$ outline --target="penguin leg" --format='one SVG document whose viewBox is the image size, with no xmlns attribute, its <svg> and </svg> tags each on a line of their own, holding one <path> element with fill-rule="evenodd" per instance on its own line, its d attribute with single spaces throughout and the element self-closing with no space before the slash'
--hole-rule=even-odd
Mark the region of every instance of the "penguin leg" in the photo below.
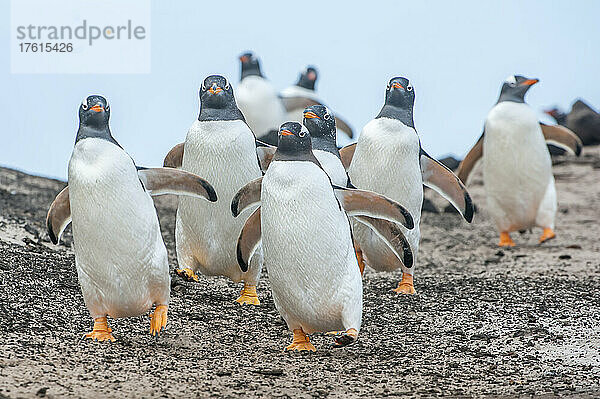
<svg viewBox="0 0 600 399">
<path fill-rule="evenodd" d="M 351 328 L 343 332 L 337 333 L 334 339 L 333 348 L 340 348 L 352 344 L 357 341 L 358 337 L 358 332 L 355 328 Z"/>
<path fill-rule="evenodd" d="M 364 274 L 365 264 L 365 263 L 362 251 L 359 246 L 358 243 L 354 242 L 354 247 L 358 263 L 361 276 Z"/>
<path fill-rule="evenodd" d="M 176 269 L 175 271 L 177 275 L 188 281 L 194 281 L 198 283 L 199 279 L 197 275 L 192 269 L 188 267 L 183 267 L 185 268 Z"/>
<path fill-rule="evenodd" d="M 167 323 L 167 319 L 168 305 L 157 305 L 153 313 L 150 314 L 150 333 L 154 336 L 159 335 L 163 328 L 165 328 Z"/>
<path fill-rule="evenodd" d="M 236 303 L 237 302 L 242 305 L 248 304 L 249 305 L 260 305 L 260 301 L 257 295 L 256 286 L 257 285 L 244 282 L 244 286 L 240 294 L 240 297 L 236 299 Z"/>
<path fill-rule="evenodd" d="M 556 237 L 556 235 L 552 228 L 546 227 L 545 229 L 544 227 L 543 233 L 539 240 L 539 242 L 540 244 Z"/>
<path fill-rule="evenodd" d="M 291 344 L 284 349 L 291 351 L 316 351 L 316 349 L 302 329 L 303 328 L 293 329 L 293 340 Z"/>
<path fill-rule="evenodd" d="M 85 334 L 83 338 L 87 338 L 101 342 L 104 341 L 109 341 L 113 342 L 116 340 L 112 334 L 112 329 L 108 325 L 106 316 L 94 319 L 94 324 L 92 332 Z"/>
<path fill-rule="evenodd" d="M 510 236 L 509 232 L 501 232 L 500 235 L 500 240 L 498 245 L 501 247 L 514 247 L 515 243 L 514 242 Z"/>
<path fill-rule="evenodd" d="M 414 287 L 413 278 L 412 274 L 403 271 L 402 280 L 398 284 L 398 285 L 393 291 L 399 294 L 407 294 L 409 295 L 416 294 L 416 291 Z"/>
<path fill-rule="evenodd" d="M 536 217 L 536 225 L 543 228 L 543 233 L 539 239 L 539 243 L 542 243 L 556 237 L 554 230 L 553 232 L 556 211 L 557 207 L 556 193 L 554 177 L 551 175 L 544 197 L 541 202 Z"/>
</svg>

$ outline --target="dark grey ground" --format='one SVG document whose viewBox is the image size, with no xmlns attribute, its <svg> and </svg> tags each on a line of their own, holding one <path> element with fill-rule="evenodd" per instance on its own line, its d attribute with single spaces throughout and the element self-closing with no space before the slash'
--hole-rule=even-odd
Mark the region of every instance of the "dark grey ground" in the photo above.
<svg viewBox="0 0 600 399">
<path fill-rule="evenodd" d="M 519 247 L 501 251 L 495 246 L 498 237 L 486 213 L 481 180 L 476 178 L 470 188 L 479 210 L 471 226 L 452 213 L 424 214 L 422 247 L 416 277 L 417 296 L 398 296 L 392 292 L 401 274 L 367 271 L 364 281 L 364 323 L 358 343 L 351 347 L 330 350 L 331 337 L 315 334 L 316 354 L 283 353 L 292 336 L 274 309 L 266 273 L 259 287 L 260 307 L 241 307 L 234 301 L 241 287 L 222 278 L 201 278 L 200 283 L 187 283 L 174 276 L 168 330 L 158 338 L 150 337 L 148 316 L 110 322 L 118 342 L 109 344 L 81 340 L 82 333 L 90 331 L 93 324 L 83 303 L 76 276 L 69 228 L 66 235 L 66 245 L 52 246 L 45 235 L 44 220 L 47 208 L 63 183 L 0 168 L 0 399 L 37 396 L 56 397 L 322 397 L 543 396 L 600 397 L 600 151 L 596 147 L 575 163 L 568 161 L 555 166 L 559 199 L 557 239 L 540 246 L 536 243 L 541 231 L 513 236 Z M 162 197 L 157 203 L 166 243 L 175 269 L 173 232 L 175 199 Z M 445 202 L 428 193 L 440 210 Z"/>
</svg>

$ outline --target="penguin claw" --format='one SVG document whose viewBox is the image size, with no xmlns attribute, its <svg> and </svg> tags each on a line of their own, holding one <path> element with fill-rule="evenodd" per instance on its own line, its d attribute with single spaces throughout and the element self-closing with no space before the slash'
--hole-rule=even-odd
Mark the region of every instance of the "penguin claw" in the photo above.
<svg viewBox="0 0 600 399">
<path fill-rule="evenodd" d="M 168 305 L 158 305 L 155 310 L 150 316 L 151 320 L 150 325 L 150 332 L 153 336 L 160 335 L 160 333 L 166 326 L 168 317 L 167 315 L 168 309 Z"/>
<path fill-rule="evenodd" d="M 340 348 L 352 344 L 357 341 L 358 333 L 356 329 L 352 328 L 345 331 L 337 334 L 332 345 L 333 348 Z"/>
<path fill-rule="evenodd" d="M 177 269 L 175 270 L 176 274 L 188 281 L 193 281 L 198 282 L 199 280 L 198 276 L 195 273 L 191 268 L 187 268 Z"/>
<path fill-rule="evenodd" d="M 540 244 L 552 239 L 556 237 L 556 235 L 552 229 L 550 228 L 544 228 L 543 233 L 539 240 L 539 242 Z"/>
</svg>

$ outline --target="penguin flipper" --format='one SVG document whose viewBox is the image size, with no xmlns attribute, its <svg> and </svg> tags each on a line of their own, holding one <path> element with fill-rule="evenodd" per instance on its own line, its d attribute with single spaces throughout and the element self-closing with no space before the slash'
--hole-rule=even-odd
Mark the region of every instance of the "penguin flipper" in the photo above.
<svg viewBox="0 0 600 399">
<path fill-rule="evenodd" d="M 457 171 L 457 175 L 460 180 L 466 185 L 468 182 L 469 175 L 483 156 L 483 144 L 484 132 L 482 134 L 476 143 L 465 157 L 460 163 Z"/>
<path fill-rule="evenodd" d="M 421 149 L 420 161 L 423 180 L 424 185 L 437 191 L 440 195 L 446 199 L 459 211 L 466 221 L 470 223 L 473 217 L 473 204 L 470 196 L 464 185 L 461 181 L 452 171 L 436 160 L 430 157 L 425 151 Z"/>
<path fill-rule="evenodd" d="M 52 203 L 47 214 L 46 223 L 48 234 L 53 244 L 57 244 L 66 228 L 71 221 L 71 215 L 69 194 L 68 185 L 58 194 Z"/>
<path fill-rule="evenodd" d="M 268 144 L 257 140 L 257 145 L 256 150 L 260 166 L 262 171 L 266 172 L 275 154 L 277 147 Z"/>
<path fill-rule="evenodd" d="M 409 211 L 396 202 L 382 195 L 370 191 L 355 189 L 351 189 L 334 186 L 334 193 L 343 208 L 349 216 L 367 216 L 373 218 L 382 219 L 403 225 L 409 229 L 414 228 L 414 221 L 412 216 Z"/>
<path fill-rule="evenodd" d="M 348 124 L 348 123 L 338 116 L 335 116 L 336 125 L 337 129 L 345 133 L 349 138 L 353 138 L 353 130 Z"/>
<path fill-rule="evenodd" d="M 236 217 L 246 209 L 251 206 L 260 203 L 261 198 L 261 194 L 262 182 L 263 176 L 250 182 L 241 188 L 235 195 L 232 200 L 231 206 L 231 210 L 234 217 Z"/>
<path fill-rule="evenodd" d="M 573 155 L 580 156 L 581 154 L 583 145 L 581 139 L 576 134 L 566 127 L 558 125 L 547 125 L 543 123 L 540 124 L 546 143 L 554 145 L 564 150 Z"/>
<path fill-rule="evenodd" d="M 249 217 L 245 223 L 239 236 L 236 250 L 238 263 L 242 271 L 244 272 L 248 271 L 250 260 L 260 244 L 261 240 L 261 209 L 259 206 Z"/>
<path fill-rule="evenodd" d="M 346 146 L 345 146 L 339 150 L 341 161 L 345 169 L 346 169 L 347 171 L 350 166 L 353 156 L 355 152 L 357 143 L 353 143 Z"/>
<path fill-rule="evenodd" d="M 164 158 L 163 166 L 173 168 L 180 168 L 182 165 L 184 147 L 184 143 L 179 143 L 172 148 Z"/>
<path fill-rule="evenodd" d="M 184 195 L 207 199 L 208 201 L 213 202 L 217 201 L 217 195 L 212 185 L 200 177 L 192 173 L 181 170 L 170 168 L 150 168 L 138 170 L 138 176 L 145 190 L 152 196 L 162 195 L 167 194 Z"/>
<path fill-rule="evenodd" d="M 413 254 L 409 244 L 405 236 L 399 227 L 394 223 L 387 220 L 375 218 L 367 216 L 355 216 L 354 218 L 367 226 L 377 234 L 388 246 L 402 263 L 405 267 L 410 268 L 413 266 Z"/>
<path fill-rule="evenodd" d="M 306 108 L 310 106 L 317 105 L 323 105 L 318 101 L 312 98 L 297 96 L 284 96 L 280 95 L 279 97 L 281 100 L 287 112 L 294 111 L 292 110 L 300 109 L 304 110 Z"/>
</svg>

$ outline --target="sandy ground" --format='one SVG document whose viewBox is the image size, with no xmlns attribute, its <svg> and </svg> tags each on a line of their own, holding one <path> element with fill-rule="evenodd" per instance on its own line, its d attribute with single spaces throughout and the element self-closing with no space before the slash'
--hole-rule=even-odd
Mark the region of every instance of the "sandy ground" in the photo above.
<svg viewBox="0 0 600 399">
<path fill-rule="evenodd" d="M 555 169 L 559 201 L 556 239 L 541 246 L 536 244 L 540 231 L 512 236 L 519 246 L 506 250 L 496 248 L 498 237 L 486 212 L 480 177 L 469 186 L 478 210 L 471 226 L 452 213 L 425 213 L 422 224 L 423 242 L 416 277 L 417 296 L 398 296 L 391 291 L 401 274 L 365 272 L 363 329 L 357 344 L 343 349 L 330 350 L 331 337 L 315 334 L 316 354 L 282 352 L 292 337 L 273 305 L 266 271 L 259 287 L 260 307 L 241 307 L 234 301 L 241 287 L 222 278 L 203 278 L 192 284 L 173 276 L 168 330 L 158 338 L 150 337 L 148 315 L 110 322 L 118 341 L 112 344 L 84 341 L 81 334 L 91 330 L 92 322 L 82 300 L 74 265 L 69 227 L 64 245 L 52 246 L 45 233 L 44 218 L 49 205 L 64 183 L 0 168 L 0 399 L 24 397 L 289 397 L 312 398 L 472 396 L 559 396 L 600 397 L 600 148 L 592 148 L 579 160 L 559 159 Z M 156 200 L 172 269 L 176 266 L 173 241 L 175 198 L 164 197 Z M 441 210 L 446 204 L 430 191 L 428 195 Z"/>
</svg>

